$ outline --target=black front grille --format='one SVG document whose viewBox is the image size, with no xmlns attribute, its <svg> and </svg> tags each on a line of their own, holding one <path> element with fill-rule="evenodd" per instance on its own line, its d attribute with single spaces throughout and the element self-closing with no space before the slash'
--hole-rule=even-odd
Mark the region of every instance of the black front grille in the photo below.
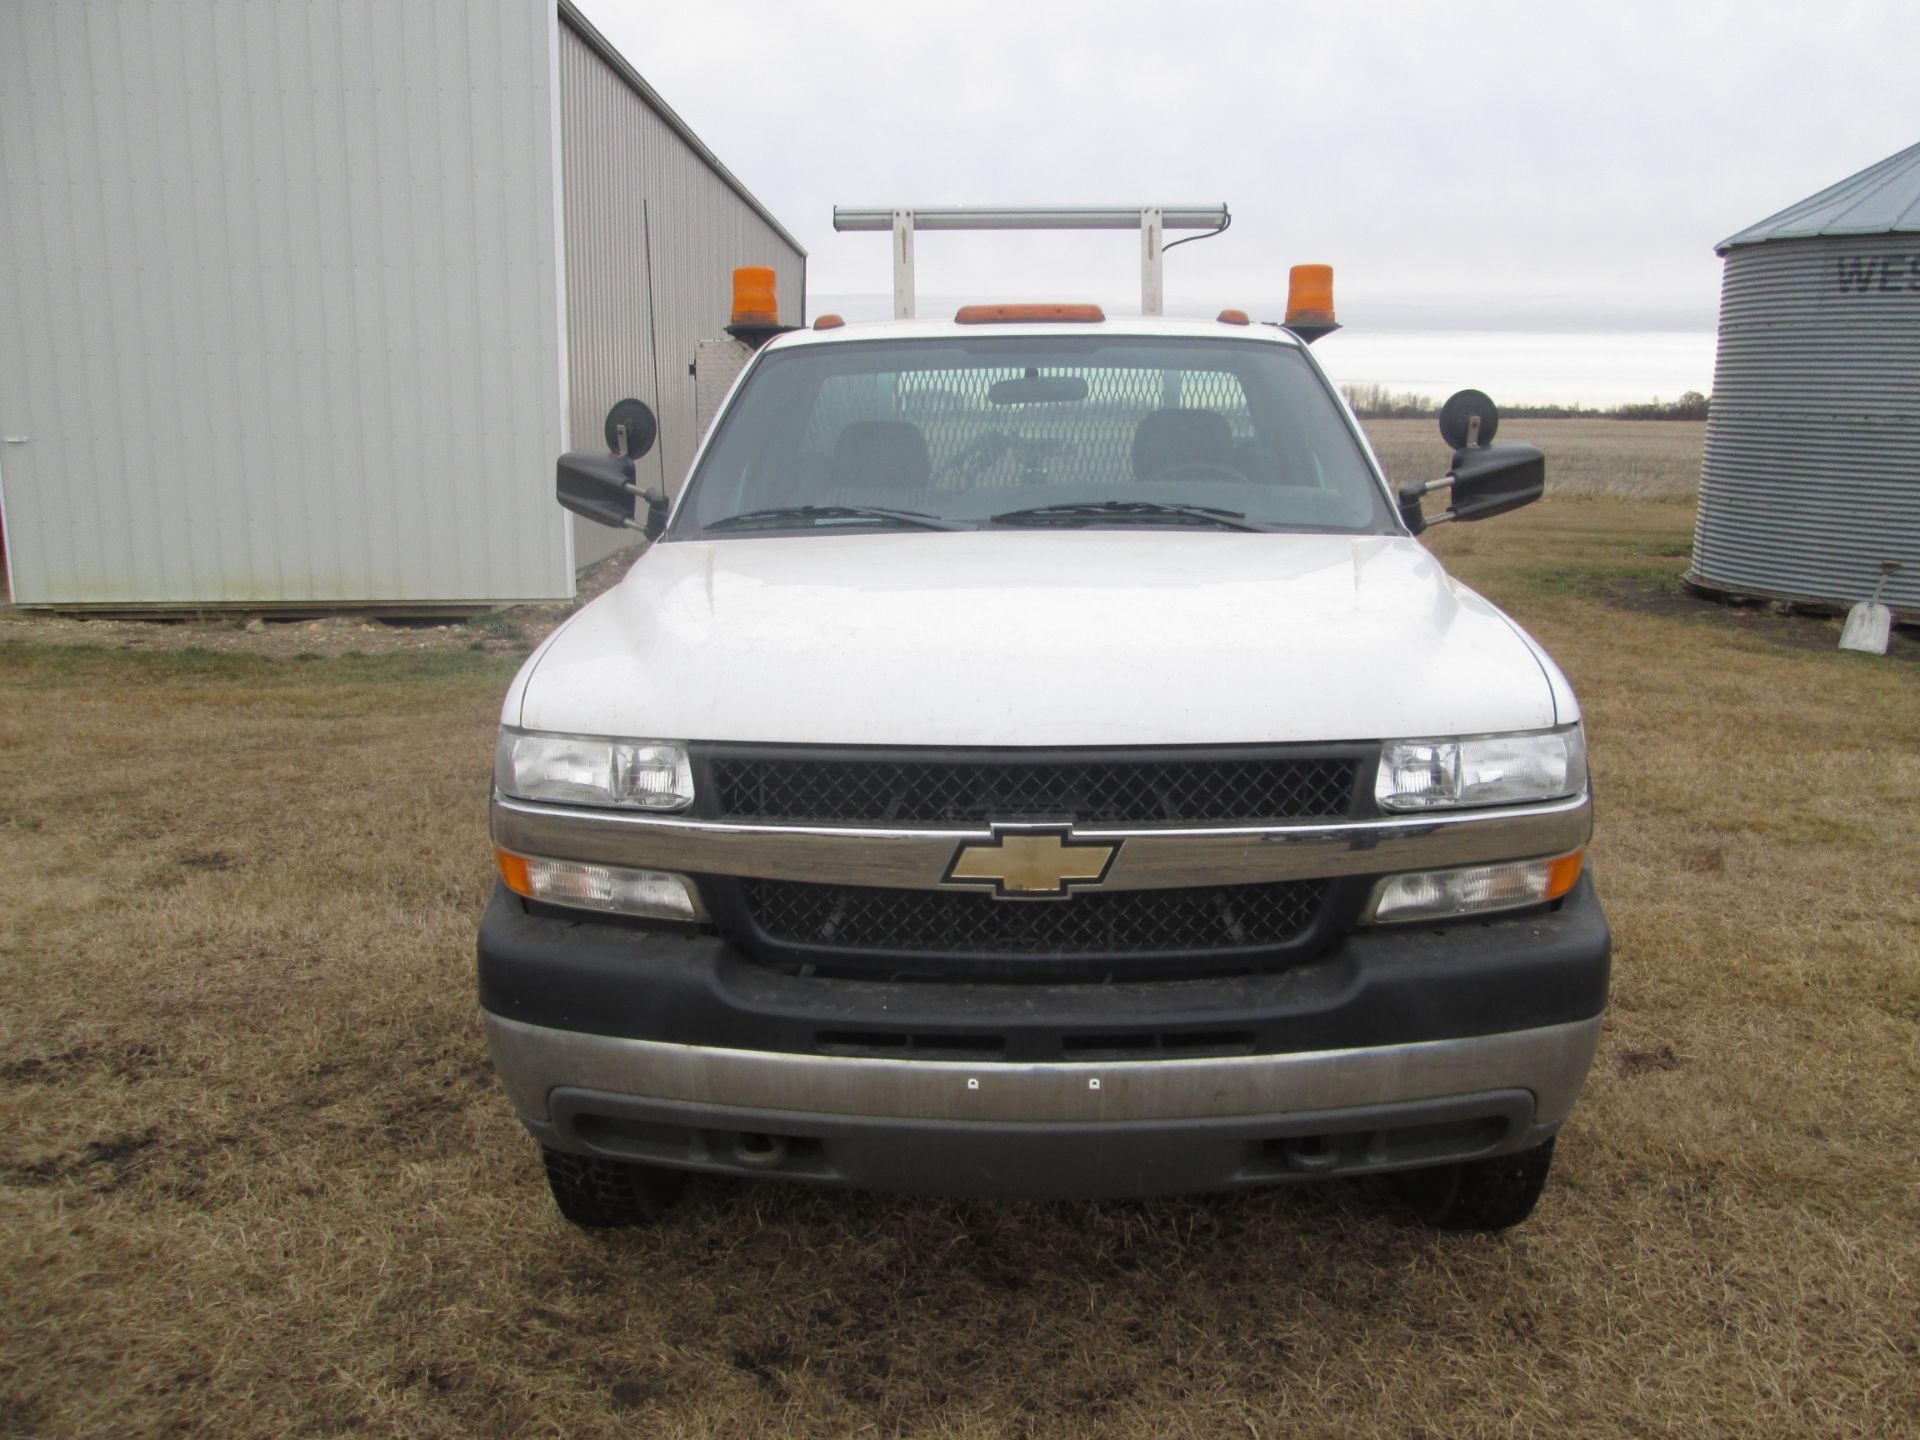
<svg viewBox="0 0 1920 1440">
<path fill-rule="evenodd" d="M 1325 884 L 1315 881 L 1196 888 L 1085 892 L 1064 900 L 1000 900 L 988 894 L 830 885 L 749 879 L 739 882 L 748 912 L 758 931 L 777 943 L 850 952 L 1043 957 L 1213 952 L 1269 949 L 1299 938 L 1314 924 L 1324 896 Z"/>
<path fill-rule="evenodd" d="M 720 819 L 825 823 L 953 823 L 1031 816 L 1068 816 L 1080 824 L 1159 823 L 1232 824 L 1344 817 L 1352 804 L 1358 760 L 1353 756 L 1127 760 L 811 758 L 720 754 L 710 761 Z"/>
</svg>

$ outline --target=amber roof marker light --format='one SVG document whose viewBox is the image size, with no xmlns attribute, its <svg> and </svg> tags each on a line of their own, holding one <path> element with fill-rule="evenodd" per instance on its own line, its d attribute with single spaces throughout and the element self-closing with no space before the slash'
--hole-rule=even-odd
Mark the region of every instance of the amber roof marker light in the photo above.
<svg viewBox="0 0 1920 1440">
<path fill-rule="evenodd" d="M 1324 264 L 1299 264 L 1291 267 L 1288 304 L 1285 328 L 1309 344 L 1340 327 L 1334 312 L 1332 266 Z"/>
<path fill-rule="evenodd" d="M 1060 322 L 1093 323 L 1103 322 L 1106 318 L 1102 306 L 1089 304 L 1032 303 L 1028 304 L 980 304 L 963 306 L 955 314 L 955 322 L 961 324 L 1035 323 Z"/>
</svg>

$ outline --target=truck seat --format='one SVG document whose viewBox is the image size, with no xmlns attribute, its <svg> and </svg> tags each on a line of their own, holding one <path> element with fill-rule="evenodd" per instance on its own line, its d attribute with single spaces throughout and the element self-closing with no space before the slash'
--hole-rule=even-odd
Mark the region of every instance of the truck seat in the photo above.
<svg viewBox="0 0 1920 1440">
<path fill-rule="evenodd" d="M 1168 408 L 1151 411 L 1136 424 L 1131 451 L 1134 478 L 1148 481 L 1182 465 L 1204 463 L 1231 468 L 1233 461 L 1233 439 L 1227 419 L 1216 411 L 1193 408 Z"/>
<path fill-rule="evenodd" d="M 858 421 L 848 424 L 838 435 L 832 461 L 835 503 L 898 508 L 911 505 L 925 490 L 931 479 L 930 453 L 923 434 L 914 423 L 902 421 Z"/>
<path fill-rule="evenodd" d="M 1242 440 L 1233 448 L 1233 464 L 1235 469 L 1256 483 L 1286 483 L 1288 478 L 1282 475 L 1278 459 L 1271 447 L 1258 440 Z"/>
</svg>

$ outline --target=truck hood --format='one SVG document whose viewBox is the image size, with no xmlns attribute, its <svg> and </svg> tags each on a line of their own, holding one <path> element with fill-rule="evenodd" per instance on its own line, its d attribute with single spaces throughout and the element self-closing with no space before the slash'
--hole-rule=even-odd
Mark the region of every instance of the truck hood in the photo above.
<svg viewBox="0 0 1920 1440">
<path fill-rule="evenodd" d="M 693 740 L 916 746 L 1103 746 L 1324 741 L 1536 729 L 1575 717 L 1556 714 L 1554 686 L 1530 642 L 1495 607 L 1453 580 L 1413 538 L 1187 531 L 1035 530 L 824 535 L 661 543 L 642 556 L 620 584 L 581 611 L 530 659 L 508 699 L 504 720 L 538 730 Z"/>
</svg>

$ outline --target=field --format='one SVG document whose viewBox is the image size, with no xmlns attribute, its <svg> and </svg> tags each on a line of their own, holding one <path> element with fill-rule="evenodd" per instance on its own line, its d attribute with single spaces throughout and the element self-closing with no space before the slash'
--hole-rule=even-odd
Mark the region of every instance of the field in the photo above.
<svg viewBox="0 0 1920 1440">
<path fill-rule="evenodd" d="M 1165 1437 L 1920 1435 L 1920 1043 L 1920 646 L 1904 637 L 1890 660 L 1836 653 L 1834 623 L 1707 605 L 1680 590 L 1692 518 L 1685 476 L 1698 465 L 1699 426 L 1514 421 L 1511 434 L 1570 457 L 1553 499 L 1513 517 L 1433 532 L 1435 550 L 1545 640 L 1586 702 L 1600 811 L 1594 865 L 1616 935 L 1614 1003 L 1595 1070 L 1535 1219 L 1503 1238 L 1435 1236 L 1405 1221 L 1379 1185 L 1357 1182 L 1143 1204 L 982 1204 L 700 1180 L 656 1230 L 587 1236 L 561 1223 L 488 1064 L 471 997 L 471 934 L 490 882 L 484 808 L 496 704 L 521 648 L 490 631 L 381 654 L 148 646 L 125 630 L 0 622 L 0 1435 L 922 1436 Z M 1380 449 L 1399 479 L 1439 472 L 1440 445 L 1409 422 L 1381 427 Z"/>
<path fill-rule="evenodd" d="M 1555 498 L 1593 498 L 1692 502 L 1699 488 L 1704 422 L 1628 422 L 1600 419 L 1566 420 L 1507 419 L 1500 424 L 1495 440 L 1537 443 L 1549 456 L 1549 493 Z M 1433 419 L 1368 421 L 1365 428 L 1384 467 L 1396 481 L 1429 479 L 1443 473 L 1450 453 L 1439 438 L 1437 423 Z"/>
</svg>

